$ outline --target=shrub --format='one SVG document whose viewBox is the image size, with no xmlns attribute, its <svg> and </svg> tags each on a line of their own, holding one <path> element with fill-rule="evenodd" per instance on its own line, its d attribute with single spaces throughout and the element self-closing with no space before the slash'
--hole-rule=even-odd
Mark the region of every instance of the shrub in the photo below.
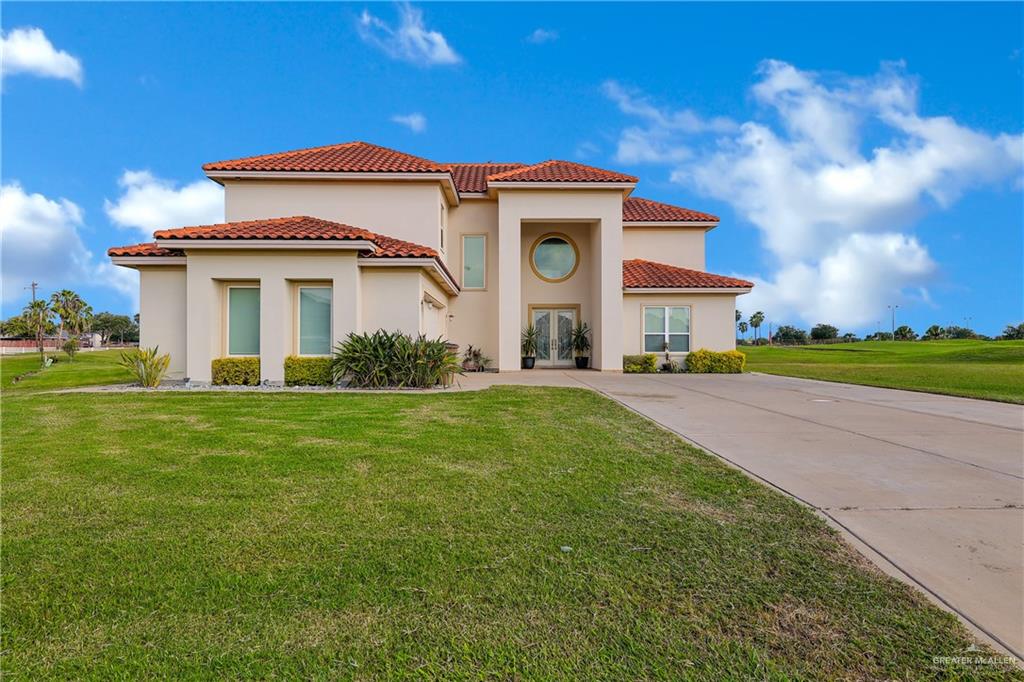
<svg viewBox="0 0 1024 682">
<path fill-rule="evenodd" d="M 216 385 L 260 385 L 260 359 L 256 357 L 227 357 L 212 360 L 212 383 Z"/>
<path fill-rule="evenodd" d="M 154 388 L 158 387 L 166 374 L 170 360 L 170 354 L 158 355 L 158 347 L 143 349 L 138 349 L 121 353 L 119 365 L 127 369 L 141 386 L 148 388 Z"/>
<path fill-rule="evenodd" d="M 73 362 L 75 356 L 78 352 L 80 348 L 80 342 L 78 337 L 72 336 L 65 341 L 62 346 L 62 350 L 68 355 L 69 361 Z"/>
<path fill-rule="evenodd" d="M 421 335 L 414 339 L 404 333 L 379 330 L 371 334 L 360 334 L 350 333 L 344 342 L 335 347 L 331 368 L 334 381 L 339 382 L 345 378 L 349 378 L 350 385 L 361 388 L 428 388 L 440 385 L 446 387 L 450 385 L 455 375 L 463 373 L 457 356 L 443 339 L 430 340 Z"/>
<path fill-rule="evenodd" d="M 331 357 L 312 357 L 290 356 L 285 359 L 284 368 L 285 384 L 291 386 L 328 386 L 332 384 L 331 363 Z"/>
<path fill-rule="evenodd" d="M 746 357 L 743 353 L 736 351 L 717 352 L 704 349 L 699 349 L 688 354 L 686 358 L 687 371 L 693 373 L 740 373 L 744 370 Z"/>
<path fill-rule="evenodd" d="M 638 355 L 623 355 L 623 371 L 626 373 L 657 373 L 657 356 L 652 353 Z"/>
</svg>

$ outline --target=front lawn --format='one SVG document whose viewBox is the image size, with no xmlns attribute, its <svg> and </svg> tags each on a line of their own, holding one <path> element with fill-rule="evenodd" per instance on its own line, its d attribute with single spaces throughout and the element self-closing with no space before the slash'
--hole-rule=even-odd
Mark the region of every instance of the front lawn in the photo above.
<svg viewBox="0 0 1024 682">
<path fill-rule="evenodd" d="M 956 620 L 862 560 L 813 514 L 595 393 L 581 390 L 510 387 L 451 394 L 4 394 L 2 671 L 13 678 L 331 678 L 514 679 L 910 679 L 948 677 L 1005 679 L 1019 673 L 1006 667 L 936 668 L 932 656 L 958 656 L 972 641 Z"/>
<path fill-rule="evenodd" d="M 747 355 L 747 370 L 805 378 L 928 392 L 1017 403 L 1024 403 L 1024 341 L 943 340 L 922 342 L 864 342 L 793 347 L 744 346 L 739 349 Z"/>
</svg>

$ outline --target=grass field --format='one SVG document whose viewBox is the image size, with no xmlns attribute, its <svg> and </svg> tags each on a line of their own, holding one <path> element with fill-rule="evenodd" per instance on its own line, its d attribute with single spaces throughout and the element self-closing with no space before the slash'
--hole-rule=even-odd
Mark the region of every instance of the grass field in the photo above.
<svg viewBox="0 0 1024 682">
<path fill-rule="evenodd" d="M 122 351 L 110 350 L 82 352 L 78 353 L 72 363 L 64 353 L 50 353 L 46 354 L 57 359 L 56 363 L 45 369 L 22 379 L 16 383 L 11 382 L 17 376 L 40 369 L 40 356 L 36 353 L 0 356 L 0 388 L 5 394 L 93 385 L 128 383 L 132 381 L 130 374 L 116 364 Z"/>
<path fill-rule="evenodd" d="M 999 667 L 935 668 L 932 656 L 956 656 L 972 642 L 960 624 L 902 584 L 870 567 L 813 514 L 595 393 L 571 389 L 499 388 L 453 394 L 49 394 L 3 391 L 3 674 L 13 679 L 203 678 L 640 679 L 1020 679 L 1019 671 Z M 106 371 L 97 366 L 75 363 L 84 375 Z"/>
<path fill-rule="evenodd" d="M 1017 403 L 1024 403 L 1024 341 L 1001 341 L 947 340 L 922 342 L 871 342 L 793 347 L 740 347 L 747 356 L 747 370 L 806 378 L 912 390 Z"/>
</svg>

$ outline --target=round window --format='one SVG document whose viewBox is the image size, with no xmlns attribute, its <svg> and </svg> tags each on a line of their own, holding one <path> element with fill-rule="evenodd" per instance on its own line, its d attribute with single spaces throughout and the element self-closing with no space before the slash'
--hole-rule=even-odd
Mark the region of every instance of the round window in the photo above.
<svg viewBox="0 0 1024 682">
<path fill-rule="evenodd" d="M 578 251 L 574 243 L 566 237 L 559 235 L 544 235 L 534 243 L 530 260 L 536 275 L 542 279 L 551 282 L 563 281 L 572 276 L 578 264 Z"/>
</svg>

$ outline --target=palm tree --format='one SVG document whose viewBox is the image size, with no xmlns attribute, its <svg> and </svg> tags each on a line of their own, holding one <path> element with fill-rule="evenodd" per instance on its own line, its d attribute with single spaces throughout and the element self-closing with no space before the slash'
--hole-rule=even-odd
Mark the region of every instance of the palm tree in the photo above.
<svg viewBox="0 0 1024 682">
<path fill-rule="evenodd" d="M 741 334 L 743 339 L 745 340 L 745 335 L 748 329 L 748 324 L 743 321 L 739 321 L 738 328 Z"/>
<path fill-rule="evenodd" d="M 34 334 L 40 354 L 41 363 L 45 361 L 44 345 L 43 340 L 46 331 L 52 322 L 53 312 L 48 301 L 41 299 L 34 300 L 25 306 L 23 313 L 25 323 L 30 332 Z"/>
<path fill-rule="evenodd" d="M 50 301 L 52 309 L 59 317 L 58 339 L 62 341 L 65 329 L 75 336 L 81 333 L 92 315 L 92 309 L 76 292 L 65 289 L 52 294 Z"/>
<path fill-rule="evenodd" d="M 749 321 L 750 327 L 754 330 L 755 342 L 759 337 L 759 328 L 765 319 L 765 314 L 761 311 L 757 311 L 750 317 Z"/>
</svg>

